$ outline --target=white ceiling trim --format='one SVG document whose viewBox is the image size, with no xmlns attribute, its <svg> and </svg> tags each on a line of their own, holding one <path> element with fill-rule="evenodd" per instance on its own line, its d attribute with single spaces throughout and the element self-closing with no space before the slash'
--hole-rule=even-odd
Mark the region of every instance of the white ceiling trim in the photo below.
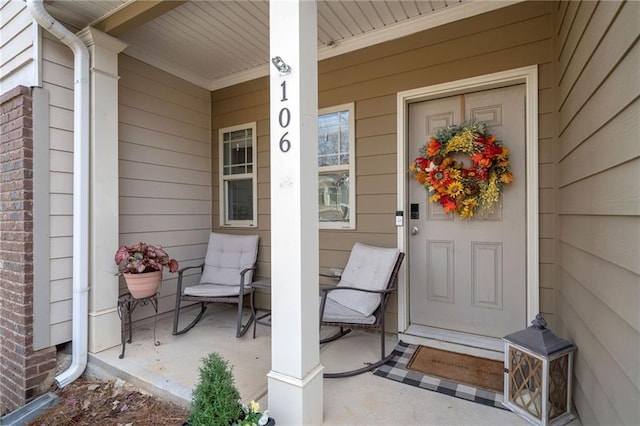
<svg viewBox="0 0 640 426">
<path fill-rule="evenodd" d="M 269 75 L 269 64 L 264 64 L 246 71 L 232 74 L 228 76 L 222 77 L 209 82 L 208 89 L 212 91 L 227 87 Z"/>
<path fill-rule="evenodd" d="M 442 9 L 415 19 L 396 24 L 339 42 L 332 46 L 321 47 L 318 51 L 318 60 L 326 59 L 384 42 L 395 39 L 484 13 L 517 4 L 525 0 L 505 0 L 501 1 L 469 0 L 454 7 Z M 151 58 L 141 51 L 129 49 L 125 52 L 133 57 L 179 77 L 192 83 L 212 91 L 213 91 L 269 75 L 269 63 L 248 70 L 211 80 L 206 79 Z"/>
</svg>

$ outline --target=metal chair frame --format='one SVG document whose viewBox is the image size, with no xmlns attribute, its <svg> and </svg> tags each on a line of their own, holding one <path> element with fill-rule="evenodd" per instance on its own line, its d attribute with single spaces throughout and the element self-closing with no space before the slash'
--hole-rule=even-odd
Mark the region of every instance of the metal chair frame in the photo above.
<svg viewBox="0 0 640 426">
<path fill-rule="evenodd" d="M 320 326 L 334 326 L 339 327 L 338 331 L 332 335 L 320 341 L 321 345 L 338 339 L 348 334 L 354 329 L 362 329 L 379 330 L 380 336 L 381 355 L 379 360 L 374 362 L 369 363 L 363 368 L 337 373 L 324 373 L 324 378 L 337 378 L 354 376 L 374 369 L 389 361 L 393 355 L 393 353 L 386 355 L 385 334 L 384 328 L 385 324 L 385 310 L 390 294 L 396 291 L 397 284 L 400 267 L 404 257 L 404 253 L 400 251 L 385 289 L 374 290 L 351 287 L 335 287 L 322 289 L 322 297 L 320 307 Z M 374 312 L 375 322 L 371 324 L 352 323 L 342 322 L 326 322 L 322 320 L 324 313 L 327 297 L 330 292 L 346 290 L 382 294 L 380 303 Z M 320 276 L 339 279 L 340 277 L 330 275 L 320 274 Z"/>
<path fill-rule="evenodd" d="M 184 272 L 193 269 L 200 269 L 201 275 L 205 267 L 203 262 L 202 265 L 186 267 L 178 271 L 178 280 L 176 294 L 176 300 L 172 334 L 177 335 L 184 334 L 196 325 L 204 315 L 208 303 L 221 303 L 238 305 L 238 309 L 236 323 L 236 337 L 238 338 L 244 335 L 248 330 L 255 318 L 255 316 L 252 309 L 248 322 L 242 325 L 243 305 L 244 297 L 252 298 L 252 294 L 254 290 L 250 283 L 245 284 L 245 274 L 250 271 L 256 271 L 257 265 L 243 269 L 240 273 L 241 278 L 239 294 L 235 296 L 210 297 L 206 296 L 194 296 L 182 294 L 183 280 Z M 201 303 L 200 311 L 194 320 L 181 330 L 178 330 L 178 326 L 181 303 L 184 301 L 192 301 Z M 245 295 L 245 288 L 250 288 L 249 292 Z"/>
</svg>

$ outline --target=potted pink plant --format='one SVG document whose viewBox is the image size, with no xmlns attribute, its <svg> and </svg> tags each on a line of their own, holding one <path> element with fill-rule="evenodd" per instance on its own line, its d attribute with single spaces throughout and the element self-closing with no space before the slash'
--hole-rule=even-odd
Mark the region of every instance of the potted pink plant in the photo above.
<svg viewBox="0 0 640 426">
<path fill-rule="evenodd" d="M 169 272 L 176 272 L 179 266 L 177 261 L 169 257 L 162 247 L 140 242 L 130 246 L 124 245 L 120 246 L 115 255 L 114 260 L 119 269 L 116 275 L 120 276 L 124 276 L 129 291 L 134 298 L 142 298 L 151 296 L 156 293 L 160 285 L 162 278 L 162 273 L 164 266 L 168 267 Z"/>
</svg>

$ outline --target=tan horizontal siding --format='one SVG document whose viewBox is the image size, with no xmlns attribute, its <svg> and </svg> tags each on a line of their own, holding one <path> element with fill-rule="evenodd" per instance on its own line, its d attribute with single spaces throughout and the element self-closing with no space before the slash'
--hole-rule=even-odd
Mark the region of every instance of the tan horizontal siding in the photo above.
<svg viewBox="0 0 640 426">
<path fill-rule="evenodd" d="M 184 135 L 175 135 L 152 130 L 140 127 L 136 124 L 133 125 L 124 123 L 120 123 L 119 130 L 119 138 L 121 141 L 143 146 L 150 146 L 158 149 L 162 149 L 172 153 L 172 155 L 187 152 L 189 153 L 191 159 L 195 157 L 208 157 L 210 149 L 209 146 L 196 139 L 191 139 Z"/>
<path fill-rule="evenodd" d="M 640 14 L 640 2 L 601 1 L 597 2 L 560 2 L 554 14 L 557 61 L 558 156 L 557 160 L 558 240 L 558 292 L 556 296 L 558 333 L 573 340 L 578 347 L 575 374 L 575 402 L 583 424 L 616 424 L 635 425 L 640 423 L 640 411 L 637 403 L 640 398 L 640 285 L 640 147 L 637 136 L 640 132 L 640 55 L 638 18 Z"/>
<path fill-rule="evenodd" d="M 628 59 L 622 62 L 614 68 L 604 81 L 599 85 L 597 90 L 592 94 L 588 103 L 581 107 L 573 119 L 565 128 L 561 129 L 561 140 L 560 147 L 562 159 L 569 154 L 579 144 L 594 133 L 602 126 L 615 117 L 621 111 L 635 100 L 638 95 L 638 86 L 637 82 L 640 77 L 640 67 L 637 66 L 640 61 L 640 45 L 636 42 L 628 55 Z"/>
<path fill-rule="evenodd" d="M 202 112 L 204 109 L 209 108 L 209 92 L 200 87 L 174 76 L 157 68 L 142 63 L 126 55 L 119 55 L 119 74 L 127 76 L 127 83 L 121 79 L 119 85 L 126 87 L 132 87 L 128 78 L 133 78 L 132 82 L 140 81 L 135 79 L 139 76 L 143 76 L 145 81 L 144 86 L 148 88 L 148 92 L 158 94 L 161 98 L 170 99 L 176 98 L 176 103 L 184 106 L 189 105 L 196 111 Z"/>
<path fill-rule="evenodd" d="M 579 316 L 571 299 L 571 295 L 562 294 L 564 283 L 560 280 L 559 304 L 558 315 L 562 317 L 568 333 L 580 342 L 594 342 L 588 347 L 578 345 L 578 358 L 576 362 L 576 375 L 578 379 L 576 385 L 582 389 L 590 403 L 595 406 L 596 419 L 583 419 L 584 424 L 601 424 L 632 425 L 636 424 L 638 393 L 630 379 L 612 357 L 610 352 L 585 325 L 585 319 Z M 588 369 L 590 373 L 584 373 L 584 369 Z M 580 379 L 585 378 L 584 382 Z"/>
<path fill-rule="evenodd" d="M 619 216 L 605 215 L 601 216 L 583 215 L 562 215 L 560 221 L 560 240 L 575 247 L 615 264 L 636 274 L 640 275 L 640 258 L 638 254 L 640 250 L 640 216 Z"/>
<path fill-rule="evenodd" d="M 162 195 L 167 198 L 184 200 L 185 199 L 210 201 L 210 186 L 178 183 L 172 183 L 164 182 L 162 186 Z M 149 198 L 149 185 L 147 181 L 134 179 L 120 178 L 120 190 L 119 192 L 121 197 L 130 197 L 134 198 L 143 197 Z"/>
<path fill-rule="evenodd" d="M 640 200 L 634 194 L 640 193 L 640 179 L 629 179 L 630 176 L 640 177 L 640 157 L 611 169 L 607 169 L 597 174 L 573 183 L 562 188 L 558 193 L 561 199 L 560 214 L 615 215 L 636 216 L 640 215 Z M 590 192 L 591 196 L 585 197 Z M 620 182 L 626 182 L 622 186 Z"/>
<path fill-rule="evenodd" d="M 125 55 L 119 55 L 119 150 L 120 244 L 133 244 L 140 241 L 163 246 L 172 258 L 176 258 L 182 267 L 199 264 L 203 260 L 210 230 L 211 215 L 210 104 L 209 92 L 160 70 Z M 175 300 L 176 274 L 164 273 L 159 300 L 159 313 L 173 310 Z M 154 312 L 149 308 L 135 311 L 135 319 L 146 318 Z"/>
<path fill-rule="evenodd" d="M 558 50 L 558 65 L 560 76 L 562 76 L 566 70 L 570 59 L 573 54 L 575 54 L 576 48 L 580 40 L 584 35 L 584 31 L 598 3 L 593 1 L 583 2 L 572 6 L 573 20 L 571 25 L 583 30 L 581 31 L 573 31 L 559 38 L 564 41 Z M 569 31 L 570 25 L 564 25 L 561 27 L 563 31 Z"/>
<path fill-rule="evenodd" d="M 637 47 L 634 52 L 627 53 L 628 49 L 634 44 L 640 34 L 640 25 L 637 25 L 638 21 L 637 7 L 632 2 L 628 2 L 617 16 L 610 31 L 605 34 L 593 55 L 574 81 L 567 79 L 566 83 L 572 85 L 571 90 L 565 95 L 561 92 L 560 103 L 560 131 L 562 132 L 575 117 L 579 110 L 584 107 L 587 100 L 593 96 L 599 86 L 611 71 L 611 65 L 617 63 L 629 53 L 631 65 L 627 67 L 623 64 L 615 71 L 622 79 L 630 78 L 626 81 L 634 81 L 632 72 L 633 64 L 640 64 Z"/>
<path fill-rule="evenodd" d="M 583 2 L 586 3 L 595 3 L 596 7 L 591 18 L 588 25 L 580 27 L 576 26 L 571 36 L 577 39 L 577 44 L 573 46 L 573 50 L 566 50 L 559 58 L 559 95 L 560 99 L 564 99 L 573 86 L 574 83 L 606 32 L 608 26 L 618 13 L 624 2 L 616 1 L 602 1 L 598 2 Z M 591 7 L 589 5 L 585 5 L 579 4 L 580 9 Z"/>
<path fill-rule="evenodd" d="M 640 321 L 638 301 L 640 300 L 640 286 L 638 286 L 637 275 L 630 271 L 622 268 L 597 256 L 561 242 L 559 255 L 563 260 L 563 271 L 584 287 L 584 291 L 592 294 L 599 299 L 602 304 L 608 308 L 610 312 L 618 316 L 636 331 L 640 331 Z"/>
<path fill-rule="evenodd" d="M 119 85 L 119 95 L 129 100 L 135 109 L 141 110 L 159 117 L 163 117 L 167 119 L 182 122 L 189 126 L 196 128 L 203 128 L 207 130 L 209 125 L 210 117 L 202 112 L 189 107 L 180 105 L 174 102 L 172 98 L 159 98 L 163 93 L 153 92 L 153 94 L 145 93 L 139 91 L 139 84 L 133 88 L 129 88 L 123 85 Z"/>
<path fill-rule="evenodd" d="M 563 186 L 616 166 L 640 156 L 640 143 L 617 144 L 616 149 L 610 149 L 610 141 L 631 141 L 638 138 L 640 130 L 640 100 L 636 100 L 624 109 L 610 121 L 576 147 L 569 156 L 562 160 L 558 185 Z"/>
<path fill-rule="evenodd" d="M 573 298 L 570 302 L 577 316 L 581 318 L 586 326 L 607 351 L 610 356 L 624 374 L 630 388 L 630 395 L 634 394 L 633 388 L 640 388 L 640 364 L 638 360 L 640 356 L 640 338 L 636 330 L 618 316 L 610 312 L 610 308 L 602 303 L 593 293 L 584 290 L 581 285 L 571 276 L 566 273 L 559 277 L 562 284 L 562 293 L 569 295 Z"/>
<path fill-rule="evenodd" d="M 73 151 L 73 132 L 65 129 L 57 129 L 50 126 L 50 148 L 53 149 L 63 151 Z"/>
<path fill-rule="evenodd" d="M 52 346 L 71 340 L 72 263 L 73 206 L 73 54 L 69 48 L 55 39 L 43 30 L 42 47 L 42 87 L 49 92 L 49 147 L 50 167 L 48 179 L 50 208 L 49 225 L 49 288 L 47 293 L 49 298 L 49 332 L 48 341 Z"/>
<path fill-rule="evenodd" d="M 620 425 L 624 424 L 614 407 L 609 398 L 598 398 L 592 390 L 601 388 L 598 378 L 591 369 L 588 361 L 579 350 L 576 354 L 574 373 L 581 378 L 581 382 L 574 385 L 574 402 L 578 408 L 578 412 L 582 424 L 591 425 Z M 570 328 L 566 331 L 572 334 L 576 334 L 574 329 Z M 598 418 L 606 419 L 601 423 L 597 421 Z"/>
<path fill-rule="evenodd" d="M 49 84 L 67 88 L 73 88 L 73 61 L 71 64 L 67 63 L 59 63 L 54 61 L 58 59 L 57 57 L 51 58 L 47 58 L 47 56 L 43 54 L 42 66 L 43 78 L 44 81 L 44 74 L 50 75 L 46 80 Z"/>
<path fill-rule="evenodd" d="M 51 341 L 66 342 L 70 341 L 72 336 L 71 328 L 69 324 L 71 322 L 69 321 L 55 324 L 51 324 L 50 330 L 51 336 Z"/>
<path fill-rule="evenodd" d="M 57 302 L 63 300 L 68 300 L 72 298 L 72 291 L 71 289 L 72 285 L 70 280 L 60 280 L 56 281 L 52 281 L 51 284 L 50 302 Z"/>
<path fill-rule="evenodd" d="M 4 93 L 19 85 L 31 86 L 37 83 L 34 79 L 36 63 L 34 59 L 35 54 L 33 37 L 34 33 L 34 22 L 27 8 L 25 3 L 17 1 L 8 1 L 0 4 L 0 43 L 2 47 L 2 56 L 0 60 L 0 93 Z"/>
<path fill-rule="evenodd" d="M 45 82 L 42 87 L 49 92 L 50 96 L 50 108 L 55 107 L 64 110 L 69 111 L 73 111 L 74 100 L 73 97 L 73 90 L 70 88 L 60 86 Z M 72 133 L 69 133 L 69 149 L 71 149 L 73 142 L 73 138 Z M 52 131 L 55 129 L 51 129 Z"/>
<path fill-rule="evenodd" d="M 193 93 L 189 90 L 190 86 L 178 83 L 176 85 L 174 80 L 163 78 L 163 75 L 155 71 L 148 74 L 141 72 L 136 67 L 134 63 L 127 62 L 120 67 L 121 71 L 126 70 L 128 77 L 126 81 L 119 81 L 119 87 L 124 90 L 129 90 L 133 92 L 139 92 L 139 95 L 147 98 L 156 100 L 168 107 L 158 112 L 162 113 L 166 113 L 172 110 L 186 110 L 198 120 L 207 119 L 210 117 L 204 112 L 209 110 L 209 98 L 202 98 L 202 93 L 208 92 L 197 91 Z M 147 93 L 140 93 L 138 88 L 142 86 L 149 89 Z M 164 103 L 166 99 L 172 99 L 169 104 Z"/>
<path fill-rule="evenodd" d="M 540 226 L 539 233 L 541 238 L 555 238 L 555 214 L 540 214 L 539 217 L 540 218 L 539 225 Z"/>
<path fill-rule="evenodd" d="M 557 227 L 556 219 L 555 186 L 555 145 L 551 142 L 546 145 L 543 141 L 551 141 L 555 130 L 553 122 L 555 118 L 555 99 L 553 87 L 553 73 L 551 64 L 540 64 L 539 71 L 538 102 L 539 159 L 538 157 L 539 167 L 538 171 L 539 179 L 539 269 L 550 271 L 552 275 L 547 279 L 539 279 L 539 309 L 552 329 L 555 327 L 555 291 L 556 285 L 554 272 L 556 261 L 555 238 L 555 231 Z"/>
<path fill-rule="evenodd" d="M 72 194 L 56 194 L 52 193 L 50 196 L 50 213 L 51 217 L 60 216 L 71 215 L 73 211 L 73 205 Z"/>
<path fill-rule="evenodd" d="M 143 110 L 138 105 L 132 106 L 121 103 L 119 106 L 121 123 L 137 126 L 180 138 L 186 138 L 201 141 L 206 140 L 209 134 L 209 130 L 205 127 L 195 126 L 187 122 L 182 121 L 179 117 L 173 117 L 169 115 L 160 115 L 156 113 Z"/>
<path fill-rule="evenodd" d="M 325 60 L 319 62 L 319 108 L 354 102 L 356 123 L 356 230 L 320 230 L 320 270 L 344 266 L 354 242 L 385 246 L 396 246 L 397 238 L 394 218 L 397 200 L 397 92 L 483 74 L 537 64 L 539 68 L 540 102 L 540 133 L 548 139 L 540 148 L 545 150 L 540 157 L 550 164 L 554 161 L 555 146 L 552 142 L 555 131 L 551 27 L 552 23 L 552 4 L 544 2 L 524 2 L 519 4 Z M 212 170 L 213 228 L 219 228 L 218 145 L 218 129 L 254 121 L 258 123 L 257 169 L 258 173 L 258 232 L 268 230 L 270 226 L 269 173 L 269 80 L 262 78 L 212 92 Z M 550 215 L 545 222 L 550 230 L 543 237 L 549 241 L 542 242 L 549 264 L 541 263 L 540 268 L 553 269 L 553 237 L 555 205 L 555 190 L 552 182 L 545 181 L 545 212 Z M 553 308 L 549 294 L 554 285 L 553 279 L 548 279 L 541 290 L 545 295 L 544 309 L 552 315 Z M 397 299 L 393 298 L 389 306 L 394 330 L 397 326 Z M 270 254 L 269 242 L 261 237 L 260 252 Z M 260 276 L 268 276 L 268 256 L 258 271 Z"/>
</svg>

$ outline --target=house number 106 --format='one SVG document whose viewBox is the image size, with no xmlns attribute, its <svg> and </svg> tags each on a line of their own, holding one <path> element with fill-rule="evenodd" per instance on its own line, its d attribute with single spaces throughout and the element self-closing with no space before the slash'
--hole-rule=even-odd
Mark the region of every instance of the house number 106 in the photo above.
<svg viewBox="0 0 640 426">
<path fill-rule="evenodd" d="M 291 113 L 287 107 L 283 107 L 279 113 L 279 124 L 282 129 L 286 129 L 290 123 L 291 117 Z M 285 132 L 281 137 L 279 143 L 279 147 L 281 151 L 285 153 L 289 151 L 291 147 L 291 142 L 287 138 L 289 132 Z M 286 102 L 288 99 L 286 95 L 286 81 L 281 82 L 282 91 L 282 95 L 281 102 Z"/>
</svg>

